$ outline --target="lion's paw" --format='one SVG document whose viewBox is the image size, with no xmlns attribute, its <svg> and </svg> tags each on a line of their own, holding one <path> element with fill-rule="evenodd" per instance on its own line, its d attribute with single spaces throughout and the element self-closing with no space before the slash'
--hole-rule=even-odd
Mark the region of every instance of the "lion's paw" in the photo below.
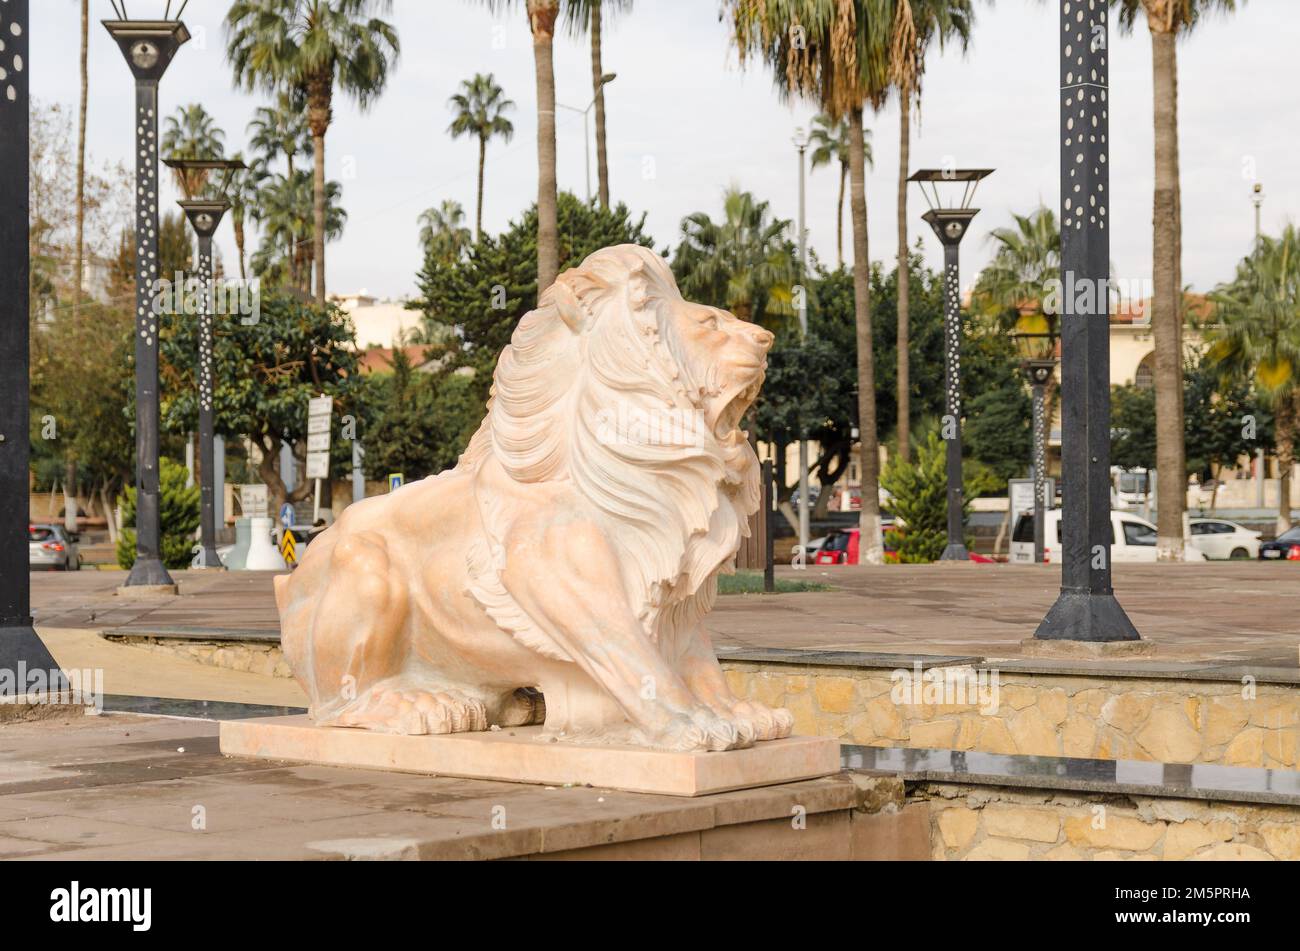
<svg viewBox="0 0 1300 951">
<path fill-rule="evenodd" d="M 793 715 L 785 708 L 771 708 L 750 700 L 740 700 L 732 707 L 731 717 L 741 735 L 751 735 L 754 741 L 763 741 L 788 737 L 793 729 Z"/>
<path fill-rule="evenodd" d="M 749 744 L 732 723 L 702 708 L 691 716 L 679 715 L 672 718 L 667 727 L 656 735 L 649 738 L 649 745 L 668 750 L 686 752 L 716 752 L 740 748 Z"/>
<path fill-rule="evenodd" d="M 488 728 L 486 709 L 481 701 L 454 691 L 425 692 L 414 690 L 393 689 L 374 692 L 363 704 L 352 710 L 343 712 L 335 721 L 337 725 L 361 727 L 380 732 L 416 735 L 482 731 Z"/>
</svg>

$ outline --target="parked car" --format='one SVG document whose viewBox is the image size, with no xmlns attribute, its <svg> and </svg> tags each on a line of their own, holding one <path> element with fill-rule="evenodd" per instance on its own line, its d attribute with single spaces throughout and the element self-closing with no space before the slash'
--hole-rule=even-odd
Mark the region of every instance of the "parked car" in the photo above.
<svg viewBox="0 0 1300 951">
<path fill-rule="evenodd" d="M 1261 533 L 1247 529 L 1241 525 L 1221 519 L 1205 518 L 1191 518 L 1189 544 L 1200 550 L 1210 559 L 1254 559 L 1259 557 Z"/>
<path fill-rule="evenodd" d="M 1111 563 L 1132 562 L 1156 562 L 1157 529 L 1153 523 L 1129 512 L 1111 510 Z M 1034 543 L 1034 517 L 1028 513 L 1019 517 L 1013 530 L 1010 552 L 1012 563 L 1033 563 Z M 1045 560 L 1049 563 L 1059 563 L 1061 556 L 1061 509 L 1050 509 L 1045 514 Z M 1206 554 L 1191 545 L 1185 547 L 1184 561 L 1206 561 Z"/>
<path fill-rule="evenodd" d="M 859 565 L 860 529 L 851 528 L 833 532 L 823 539 L 818 539 L 816 549 L 810 541 L 810 557 L 813 563 L 820 565 Z M 900 560 L 899 552 L 894 540 L 889 537 L 889 532 L 897 530 L 900 534 L 906 530 L 889 523 L 885 528 L 885 534 L 882 540 L 885 562 L 889 564 L 899 564 Z M 994 559 L 971 552 L 969 556 L 970 561 L 977 563 L 996 563 Z"/>
<path fill-rule="evenodd" d="M 59 570 L 81 570 L 82 560 L 78 546 L 78 536 L 74 533 L 68 533 L 64 527 L 56 525 L 29 525 L 29 568 L 34 569 Z"/>
<path fill-rule="evenodd" d="M 1285 560 L 1300 561 L 1300 526 L 1296 526 L 1286 531 L 1275 539 L 1260 543 L 1258 557 L 1262 560 Z"/>
</svg>

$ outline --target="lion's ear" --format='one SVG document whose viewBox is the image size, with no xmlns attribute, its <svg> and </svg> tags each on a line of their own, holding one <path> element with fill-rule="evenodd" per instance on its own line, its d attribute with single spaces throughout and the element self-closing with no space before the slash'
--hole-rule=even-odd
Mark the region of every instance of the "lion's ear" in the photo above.
<svg viewBox="0 0 1300 951">
<path fill-rule="evenodd" d="M 558 315 L 574 334 L 581 333 L 585 325 L 585 315 L 575 294 L 564 282 L 558 280 L 549 288 L 553 304 Z"/>
</svg>

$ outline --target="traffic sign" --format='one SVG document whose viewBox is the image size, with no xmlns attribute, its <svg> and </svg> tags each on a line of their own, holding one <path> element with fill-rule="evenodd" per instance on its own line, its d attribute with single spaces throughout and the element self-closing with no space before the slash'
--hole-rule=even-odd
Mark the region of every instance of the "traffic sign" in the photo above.
<svg viewBox="0 0 1300 951">
<path fill-rule="evenodd" d="M 281 507 L 279 511 L 279 518 L 282 524 L 287 528 L 293 525 L 295 520 L 295 513 L 292 504 L 286 501 Z"/>
<path fill-rule="evenodd" d="M 296 540 L 292 531 L 286 528 L 282 536 L 280 544 L 280 551 L 285 563 L 291 565 L 296 564 L 297 560 L 296 555 Z"/>
<path fill-rule="evenodd" d="M 401 488 L 404 484 L 404 475 L 401 473 L 394 473 L 388 475 L 389 490 L 391 492 Z"/>
<path fill-rule="evenodd" d="M 329 475 L 329 465 L 333 403 L 332 397 L 320 396 L 309 400 L 308 409 L 308 440 L 305 473 L 307 479 L 327 479 Z"/>
</svg>

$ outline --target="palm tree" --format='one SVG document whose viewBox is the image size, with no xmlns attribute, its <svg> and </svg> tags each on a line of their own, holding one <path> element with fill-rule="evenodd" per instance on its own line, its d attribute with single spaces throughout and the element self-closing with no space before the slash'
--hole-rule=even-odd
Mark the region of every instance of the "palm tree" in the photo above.
<svg viewBox="0 0 1300 951">
<path fill-rule="evenodd" d="M 1291 527 L 1291 479 L 1300 432 L 1300 230 L 1289 224 L 1278 238 L 1262 236 L 1252 254 L 1241 261 L 1233 281 L 1215 289 L 1210 298 L 1215 304 L 1219 324 L 1208 334 L 1210 345 L 1207 355 L 1225 377 L 1252 381 L 1256 393 L 1273 410 L 1276 450 L 1281 475 L 1277 527 L 1279 533 Z"/>
<path fill-rule="evenodd" d="M 1184 428 L 1181 261 L 1181 214 L 1178 143 L 1176 42 L 1180 33 L 1186 34 L 1207 12 L 1216 9 L 1233 12 L 1236 0 L 1110 0 L 1118 10 L 1121 27 L 1133 31 L 1140 12 L 1144 13 L 1152 44 L 1154 139 L 1153 247 L 1153 294 L 1151 304 L 1151 322 L 1155 343 L 1154 381 L 1157 419 L 1157 493 L 1161 503 L 1157 515 L 1157 555 L 1160 560 L 1182 560 L 1184 547 L 1183 526 L 1186 492 Z"/>
<path fill-rule="evenodd" d="M 846 184 L 849 176 L 849 146 L 847 121 L 834 122 L 826 114 L 822 113 L 814 117 L 809 138 L 810 144 L 814 146 L 810 154 L 810 164 L 813 171 L 834 161 L 839 164 L 840 175 L 837 205 L 837 263 L 843 265 L 843 210 Z M 871 131 L 866 129 L 864 144 L 865 161 L 868 166 L 874 167 L 870 138 Z"/>
<path fill-rule="evenodd" d="M 865 107 L 880 108 L 890 87 L 889 39 L 896 0 L 783 0 L 779 3 L 762 0 L 726 0 L 732 14 L 734 34 L 742 60 L 752 55 L 766 61 L 774 70 L 777 89 L 783 97 L 795 94 L 814 100 L 833 121 L 847 118 L 849 131 L 850 201 L 854 254 L 853 267 L 858 375 L 858 395 L 861 467 L 860 560 L 871 565 L 884 563 L 879 505 L 879 456 L 870 296 L 863 115 Z"/>
<path fill-rule="evenodd" d="M 232 225 L 237 249 L 241 281 L 246 279 L 246 240 L 245 229 L 246 219 L 257 219 L 257 206 L 263 186 L 269 175 L 265 162 L 258 158 L 246 168 L 233 172 L 226 196 L 231 204 Z M 242 153 L 237 153 L 233 158 L 243 160 Z"/>
<path fill-rule="evenodd" d="M 384 13 L 391 8 L 391 0 L 234 0 L 225 19 L 228 34 L 227 57 L 233 67 L 236 85 L 273 91 L 304 91 L 314 156 L 313 195 L 313 259 L 315 267 L 315 297 L 321 304 L 326 300 L 325 245 L 329 231 L 327 219 L 329 195 L 325 172 L 325 136 L 330 124 L 335 86 L 352 98 L 363 111 L 383 92 L 389 71 L 401 52 L 396 30 L 385 21 L 369 15 L 373 9 Z"/>
<path fill-rule="evenodd" d="M 304 293 L 309 293 L 314 250 L 318 243 L 314 239 L 315 217 L 315 189 L 312 174 L 299 169 L 292 178 L 276 173 L 261 191 L 256 204 L 249 213 L 262 227 L 262 244 L 253 257 L 253 272 L 273 283 L 283 282 Z M 326 237 L 333 240 L 341 235 L 347 215 L 340 205 L 341 187 L 336 181 L 328 181 L 326 187 L 327 202 Z"/>
<path fill-rule="evenodd" d="M 794 313 L 792 292 L 796 277 L 796 254 L 788 237 L 791 221 L 770 218 L 769 203 L 756 201 L 753 195 L 733 186 L 724 193 L 724 218 L 716 223 L 704 211 L 685 216 L 681 224 L 682 239 L 674 255 L 673 268 L 683 296 L 729 310 L 739 318 L 771 327 L 775 317 L 788 317 Z"/>
<path fill-rule="evenodd" d="M 565 15 L 572 35 L 576 37 L 586 32 L 590 32 L 592 78 L 595 119 L 599 202 L 602 208 L 609 208 L 609 189 L 606 138 L 604 87 L 608 80 L 602 65 L 602 22 L 604 9 L 626 11 L 631 9 L 633 0 L 566 0 Z"/>
<path fill-rule="evenodd" d="M 436 208 L 428 208 L 419 216 L 421 246 L 425 256 L 433 256 L 443 263 L 456 262 L 470 243 L 470 232 L 463 224 L 465 217 L 463 208 L 457 201 L 445 200 Z"/>
<path fill-rule="evenodd" d="M 897 193 L 898 266 L 898 301 L 896 339 L 897 361 L 897 439 L 900 455 L 905 463 L 910 454 L 910 263 L 908 242 L 907 201 L 910 164 L 910 116 L 913 100 L 919 105 L 925 57 L 930 42 L 937 37 L 941 49 L 949 38 L 958 37 L 964 51 L 968 43 L 974 15 L 970 0 L 897 0 L 891 39 L 891 70 L 893 83 L 898 91 L 900 110 L 900 157 Z"/>
<path fill-rule="evenodd" d="M 461 91 L 450 98 L 449 102 L 457 112 L 448 130 L 454 139 L 469 134 L 477 137 L 479 150 L 475 239 L 481 238 L 486 147 L 492 136 L 499 136 L 509 143 L 513 135 L 513 124 L 503 115 L 515 106 L 514 101 L 504 98 L 504 90 L 495 82 L 493 74 L 477 74 L 470 80 L 461 81 Z"/>
<path fill-rule="evenodd" d="M 283 155 L 286 160 L 290 179 L 295 175 L 295 157 L 300 154 L 310 156 L 313 152 L 311 133 L 307 123 L 305 98 L 299 90 L 282 90 L 277 94 L 275 105 L 258 107 L 247 127 L 250 147 L 256 151 L 267 166 Z"/>
<path fill-rule="evenodd" d="M 201 104 L 193 103 L 187 106 L 179 107 L 175 115 L 167 117 L 161 143 L 162 152 L 166 157 L 191 160 L 202 159 L 221 159 L 224 155 L 224 131 L 217 127 L 213 118 Z M 173 169 L 173 175 L 178 186 L 186 199 L 192 199 L 202 194 L 208 179 L 208 171 Z"/>
<path fill-rule="evenodd" d="M 559 247 L 557 212 L 555 102 L 555 81 L 553 63 L 553 44 L 556 22 L 560 12 L 561 0 L 524 0 L 533 43 L 538 122 L 537 144 L 538 154 L 538 229 L 537 244 L 538 296 L 553 283 L 558 273 Z M 485 0 L 490 10 L 500 12 L 515 5 L 515 0 Z"/>
<path fill-rule="evenodd" d="M 1027 308 L 1032 307 L 1041 315 L 1046 315 L 1048 302 L 1044 293 L 1060 276 L 1060 231 L 1054 212 L 1046 206 L 1041 206 L 1029 215 L 1012 214 L 1014 226 L 996 228 L 989 235 L 989 243 L 994 246 L 994 256 L 979 276 L 972 296 L 975 307 L 990 316 L 1002 319 L 1006 323 L 1015 322 Z"/>
</svg>

